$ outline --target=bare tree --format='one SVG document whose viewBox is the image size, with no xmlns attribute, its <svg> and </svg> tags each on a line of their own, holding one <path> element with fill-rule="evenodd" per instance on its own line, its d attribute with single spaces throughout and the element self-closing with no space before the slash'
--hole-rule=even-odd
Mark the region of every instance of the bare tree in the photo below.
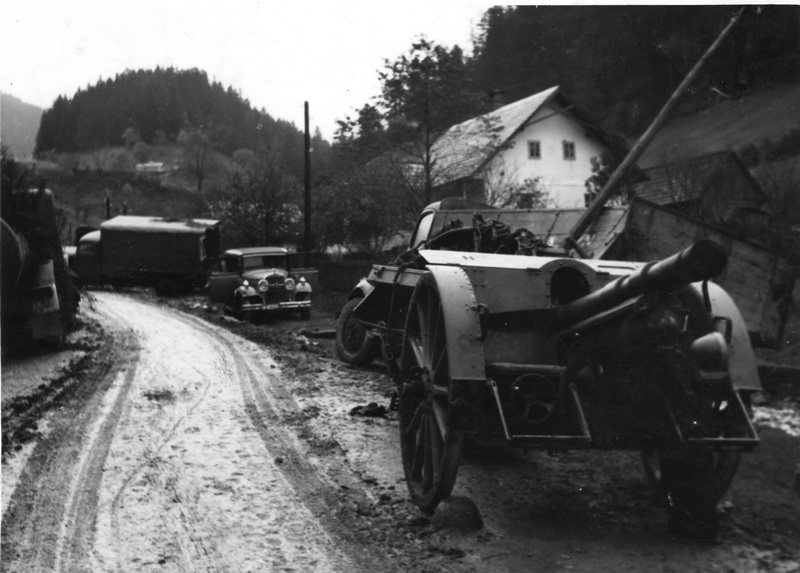
<svg viewBox="0 0 800 573">
<path fill-rule="evenodd" d="M 196 183 L 198 195 L 202 195 L 203 191 L 203 185 L 214 165 L 213 147 L 207 135 L 200 129 L 187 129 L 180 132 L 178 136 L 178 142 L 184 145 L 184 156 L 183 169 L 193 177 Z"/>
</svg>

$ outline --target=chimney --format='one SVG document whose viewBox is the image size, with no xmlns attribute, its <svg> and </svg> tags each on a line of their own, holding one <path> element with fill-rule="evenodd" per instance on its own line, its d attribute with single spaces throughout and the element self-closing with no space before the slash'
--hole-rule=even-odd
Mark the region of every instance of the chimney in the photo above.
<svg viewBox="0 0 800 573">
<path fill-rule="evenodd" d="M 502 89 L 492 89 L 487 92 L 488 100 L 490 111 L 494 111 L 502 107 L 506 104 L 505 97 L 506 91 Z"/>
</svg>

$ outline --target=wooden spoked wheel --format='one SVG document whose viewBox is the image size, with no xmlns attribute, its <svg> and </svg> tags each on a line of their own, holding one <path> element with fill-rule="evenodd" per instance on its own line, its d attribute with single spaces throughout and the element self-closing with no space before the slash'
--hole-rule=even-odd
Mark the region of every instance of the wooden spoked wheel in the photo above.
<svg viewBox="0 0 800 573">
<path fill-rule="evenodd" d="M 451 493 L 456 480 L 463 435 L 451 430 L 449 419 L 450 376 L 442 302 L 434 278 L 426 274 L 416 286 L 409 307 L 403 338 L 400 381 L 398 386 L 402 459 L 407 485 L 413 501 L 423 511 L 430 512 Z"/>
<path fill-rule="evenodd" d="M 682 536 L 699 539 L 715 539 L 719 532 L 719 525 L 716 510 L 717 504 L 733 480 L 740 460 L 740 451 L 716 451 L 704 446 L 687 444 L 675 450 L 665 451 L 655 451 L 649 450 L 642 453 L 646 475 L 655 488 L 658 497 L 664 504 L 668 513 L 670 530 Z"/>
</svg>

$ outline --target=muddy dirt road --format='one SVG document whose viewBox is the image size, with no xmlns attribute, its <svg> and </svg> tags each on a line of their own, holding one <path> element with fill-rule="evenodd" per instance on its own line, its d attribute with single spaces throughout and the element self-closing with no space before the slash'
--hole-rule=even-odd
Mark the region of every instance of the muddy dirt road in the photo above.
<svg viewBox="0 0 800 573">
<path fill-rule="evenodd" d="M 795 461 L 800 461 L 800 437 L 761 423 L 762 445 L 746 457 L 723 507 L 723 540 L 716 544 L 698 543 L 669 538 L 664 512 L 654 502 L 635 454 L 579 452 L 553 457 L 542 451 L 523 455 L 473 443 L 466 451 L 454 494 L 471 498 L 483 514 L 483 529 L 458 529 L 453 520 L 426 517 L 411 506 L 402 480 L 395 413 L 376 417 L 350 416 L 353 407 L 373 402 L 388 406 L 391 384 L 380 370 L 355 370 L 342 365 L 326 348 L 281 325 L 247 325 L 213 316 L 213 322 L 171 308 L 157 300 L 99 291 L 83 312 L 105 329 L 95 365 L 85 370 L 72 392 L 35 421 L 37 439 L 9 454 L 3 467 L 2 571 L 406 571 L 799 571 L 800 563 L 800 497 L 791 492 Z M 757 415 L 771 420 L 776 405 L 757 407 Z M 237 334 L 257 340 L 283 340 L 281 344 L 258 344 Z M 7 409 L 5 395 L 3 414 L 28 411 Z"/>
</svg>

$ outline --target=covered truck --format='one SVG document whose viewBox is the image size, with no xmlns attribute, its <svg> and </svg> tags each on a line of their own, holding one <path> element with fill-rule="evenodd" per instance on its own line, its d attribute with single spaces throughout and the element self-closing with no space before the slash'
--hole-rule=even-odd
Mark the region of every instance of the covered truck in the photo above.
<svg viewBox="0 0 800 573">
<path fill-rule="evenodd" d="M 79 239 L 72 270 L 81 284 L 98 284 L 154 286 L 158 294 L 170 296 L 182 290 L 205 285 L 211 261 L 218 257 L 220 248 L 218 220 L 184 218 L 180 219 L 140 216 L 118 216 L 102 223 L 99 230 L 85 234 Z"/>
</svg>

